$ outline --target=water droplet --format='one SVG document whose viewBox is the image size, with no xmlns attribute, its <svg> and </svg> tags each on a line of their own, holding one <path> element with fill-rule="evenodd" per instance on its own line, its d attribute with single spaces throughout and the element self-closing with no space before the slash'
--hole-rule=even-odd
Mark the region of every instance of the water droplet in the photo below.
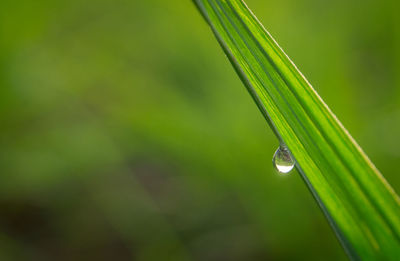
<svg viewBox="0 0 400 261">
<path fill-rule="evenodd" d="M 286 146 L 281 145 L 276 151 L 273 157 L 273 163 L 274 167 L 278 170 L 279 173 L 284 174 L 288 173 L 294 168 L 295 162 L 289 150 Z"/>
</svg>

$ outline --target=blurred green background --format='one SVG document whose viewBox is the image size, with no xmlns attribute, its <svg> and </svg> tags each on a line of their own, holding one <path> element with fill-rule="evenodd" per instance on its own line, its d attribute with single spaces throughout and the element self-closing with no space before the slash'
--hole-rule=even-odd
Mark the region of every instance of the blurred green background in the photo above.
<svg viewBox="0 0 400 261">
<path fill-rule="evenodd" d="M 271 160 L 278 143 L 206 25 L 191 1 L 88 0 L 38 1 L 3 0 L 0 14 L 0 260 L 306 260 L 346 260 L 345 255 L 323 215 L 296 171 L 284 178 L 273 170 Z M 400 21 L 396 0 L 337 1 L 303 0 L 261 1 L 247 0 L 248 4 L 360 144 L 396 190 L 400 191 L 400 179 L 397 166 L 400 159 Z"/>
</svg>

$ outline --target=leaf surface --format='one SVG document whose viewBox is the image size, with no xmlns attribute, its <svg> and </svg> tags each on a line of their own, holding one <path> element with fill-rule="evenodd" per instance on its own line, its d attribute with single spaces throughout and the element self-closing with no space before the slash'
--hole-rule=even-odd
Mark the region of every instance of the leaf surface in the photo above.
<svg viewBox="0 0 400 261">
<path fill-rule="evenodd" d="M 236 71 L 276 135 L 290 150 L 296 160 L 296 166 L 325 214 L 350 258 L 354 260 L 400 260 L 400 201 L 395 192 L 305 78 L 242 0 L 193 0 L 208 23 Z"/>
</svg>

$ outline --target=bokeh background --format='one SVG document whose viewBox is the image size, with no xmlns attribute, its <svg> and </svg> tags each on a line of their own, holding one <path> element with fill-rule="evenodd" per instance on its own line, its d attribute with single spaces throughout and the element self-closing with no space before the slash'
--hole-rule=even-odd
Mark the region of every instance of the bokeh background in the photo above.
<svg viewBox="0 0 400 261">
<path fill-rule="evenodd" d="M 0 260 L 172 260 L 346 260 L 345 255 L 328 224 L 297 172 L 282 178 L 272 168 L 271 157 L 279 144 L 191 1 L 87 0 L 2 0 L 0 13 Z M 247 1 L 249 5 L 364 149 L 395 189 L 400 192 L 398 165 L 400 158 L 400 20 L 396 0 L 343 0 L 335 1 L 309 0 Z"/>
</svg>

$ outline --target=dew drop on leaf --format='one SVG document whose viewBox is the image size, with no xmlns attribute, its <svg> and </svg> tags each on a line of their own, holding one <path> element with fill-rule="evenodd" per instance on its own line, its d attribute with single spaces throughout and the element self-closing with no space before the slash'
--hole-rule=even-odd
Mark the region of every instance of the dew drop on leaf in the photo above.
<svg viewBox="0 0 400 261">
<path fill-rule="evenodd" d="M 289 150 L 286 146 L 280 145 L 280 146 L 276 151 L 273 157 L 273 164 L 279 173 L 284 174 L 288 173 L 294 168 L 295 162 Z"/>
</svg>

